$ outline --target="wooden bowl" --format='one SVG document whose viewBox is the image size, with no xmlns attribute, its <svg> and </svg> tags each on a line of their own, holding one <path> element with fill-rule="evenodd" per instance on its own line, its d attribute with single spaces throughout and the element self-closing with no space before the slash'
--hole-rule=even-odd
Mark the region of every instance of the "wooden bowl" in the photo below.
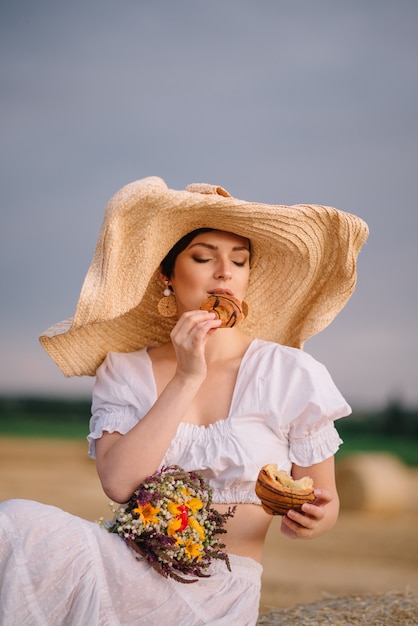
<svg viewBox="0 0 418 626">
<path fill-rule="evenodd" d="M 293 480 L 284 470 L 278 470 L 276 464 L 269 464 L 262 467 L 257 478 L 255 490 L 257 495 L 261 501 L 263 509 L 268 513 L 272 515 L 285 515 L 289 509 L 300 511 L 304 503 L 313 502 L 315 499 L 313 482 L 311 478 L 307 476 L 297 480 Z"/>
</svg>

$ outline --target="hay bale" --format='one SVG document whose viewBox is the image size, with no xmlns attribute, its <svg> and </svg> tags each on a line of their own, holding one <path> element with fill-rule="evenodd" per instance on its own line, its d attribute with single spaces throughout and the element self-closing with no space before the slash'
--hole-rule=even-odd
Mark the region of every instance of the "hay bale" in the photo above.
<svg viewBox="0 0 418 626">
<path fill-rule="evenodd" d="M 398 513 L 407 509 L 410 492 L 410 482 L 407 469 L 397 457 L 384 453 L 359 453 L 345 456 L 337 461 L 336 468 L 336 477 L 338 490 L 340 497 L 342 509 L 379 513 Z"/>
<path fill-rule="evenodd" d="M 339 598 L 331 598 L 287 608 L 277 609 L 261 613 L 257 622 L 257 626 L 282 626 L 291 624 L 293 626 L 344 626 L 348 625 L 381 626 L 416 626 L 418 622 L 418 595 L 411 592 L 402 592 L 395 591 L 382 594 L 364 594 Z"/>
</svg>

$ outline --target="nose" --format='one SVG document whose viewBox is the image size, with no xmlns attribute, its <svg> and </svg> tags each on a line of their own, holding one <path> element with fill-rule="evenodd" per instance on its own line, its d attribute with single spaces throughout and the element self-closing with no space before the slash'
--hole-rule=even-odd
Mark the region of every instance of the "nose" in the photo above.
<svg viewBox="0 0 418 626">
<path fill-rule="evenodd" d="M 229 279 L 232 277 L 232 273 L 230 268 L 229 261 L 225 260 L 219 260 L 215 270 L 215 278 L 220 279 Z"/>
</svg>

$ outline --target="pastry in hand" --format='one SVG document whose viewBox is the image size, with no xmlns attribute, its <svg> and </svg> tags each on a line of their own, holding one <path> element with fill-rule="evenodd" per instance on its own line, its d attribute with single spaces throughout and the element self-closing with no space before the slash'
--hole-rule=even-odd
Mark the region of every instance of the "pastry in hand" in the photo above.
<svg viewBox="0 0 418 626">
<path fill-rule="evenodd" d="M 224 293 L 212 293 L 200 306 L 200 310 L 213 311 L 222 322 L 220 328 L 233 327 L 240 323 L 244 318 L 242 307 L 240 301 L 231 295 Z"/>
<path fill-rule="evenodd" d="M 268 513 L 272 515 L 285 515 L 289 509 L 300 511 L 303 504 L 307 502 L 311 502 L 315 500 L 313 481 L 308 475 L 295 481 L 283 470 L 277 470 L 277 464 L 269 464 L 262 467 L 258 476 L 255 489 L 256 494 L 261 501 L 263 509 Z"/>
</svg>

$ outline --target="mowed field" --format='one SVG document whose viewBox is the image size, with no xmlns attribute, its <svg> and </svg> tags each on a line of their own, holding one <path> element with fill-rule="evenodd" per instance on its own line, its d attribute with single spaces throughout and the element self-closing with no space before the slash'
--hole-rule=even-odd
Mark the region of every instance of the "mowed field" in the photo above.
<svg viewBox="0 0 418 626">
<path fill-rule="evenodd" d="M 410 498 L 404 510 L 384 513 L 342 510 L 337 526 L 321 538 L 309 541 L 294 541 L 284 538 L 280 532 L 280 518 L 275 518 L 269 533 L 264 556 L 264 567 L 261 610 L 271 607 L 288 607 L 296 604 L 346 595 L 395 591 L 418 593 L 418 471 L 410 468 L 408 474 Z M 94 461 L 88 458 L 86 442 L 78 440 L 58 440 L 14 437 L 0 437 L 0 501 L 12 498 L 27 498 L 54 505 L 92 521 L 110 514 L 108 500 L 102 492 L 96 473 Z"/>
</svg>

